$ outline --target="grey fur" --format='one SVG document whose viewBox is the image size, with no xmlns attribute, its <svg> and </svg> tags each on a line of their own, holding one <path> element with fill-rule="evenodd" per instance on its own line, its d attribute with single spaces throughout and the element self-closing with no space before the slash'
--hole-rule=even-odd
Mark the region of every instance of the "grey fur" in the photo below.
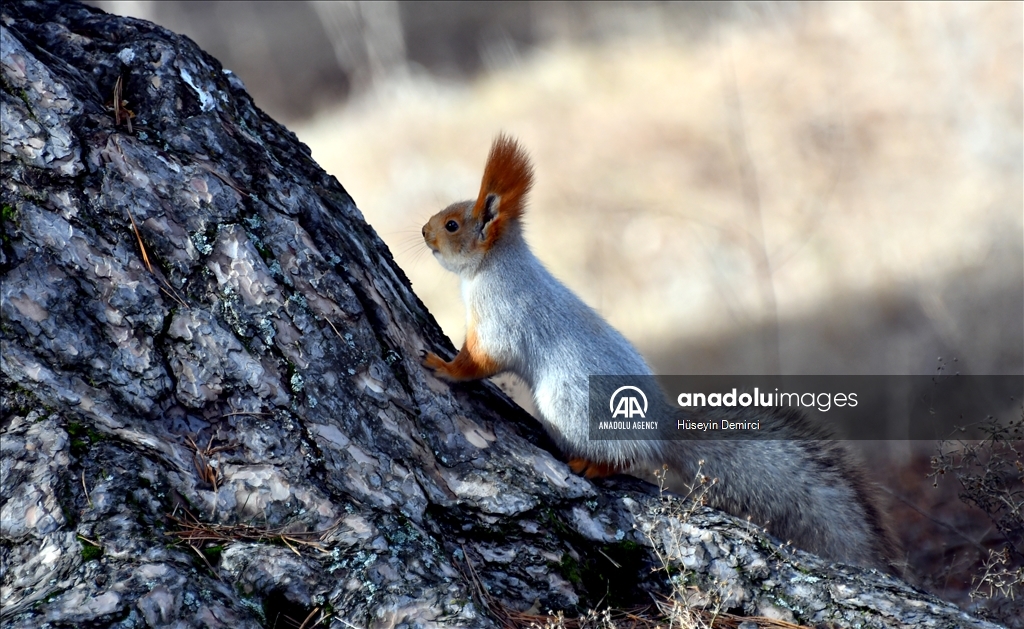
<svg viewBox="0 0 1024 629">
<path fill-rule="evenodd" d="M 518 221 L 513 223 L 488 252 L 471 246 L 457 252 L 451 247 L 435 253 L 444 266 L 462 277 L 462 296 L 480 348 L 504 369 L 524 379 L 531 391 L 542 422 L 566 456 L 611 464 L 640 478 L 656 481 L 652 472 L 668 466 L 667 489 L 682 492 L 699 471 L 719 481 L 707 497 L 710 505 L 765 526 L 770 533 L 801 548 L 835 560 L 865 566 L 887 568 L 896 551 L 862 472 L 841 445 L 812 428 L 799 414 L 745 409 L 730 413 L 762 421 L 762 430 L 777 433 L 778 440 L 747 441 L 589 440 L 588 405 L 588 375 L 652 375 L 650 368 L 630 342 L 548 272 L 525 244 Z M 471 208 L 470 202 L 448 208 Z"/>
<path fill-rule="evenodd" d="M 710 505 L 762 525 L 773 535 L 798 547 L 837 561 L 889 570 L 896 557 L 896 548 L 872 490 L 863 471 L 840 442 L 829 439 L 796 411 L 737 409 L 704 413 L 705 420 L 761 421 L 761 430 L 777 434 L 779 439 L 736 441 L 711 440 L 663 441 L 661 454 L 669 468 L 667 483 L 674 490 L 692 483 L 702 460 L 700 472 L 719 481 L 708 495 Z M 634 466 L 631 473 L 641 477 L 650 470 Z"/>
</svg>

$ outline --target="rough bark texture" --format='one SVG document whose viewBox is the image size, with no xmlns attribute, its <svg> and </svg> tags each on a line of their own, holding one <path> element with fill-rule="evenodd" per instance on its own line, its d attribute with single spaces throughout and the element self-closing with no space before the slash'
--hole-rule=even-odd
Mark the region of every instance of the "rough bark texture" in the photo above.
<svg viewBox="0 0 1024 629">
<path fill-rule="evenodd" d="M 783 550 L 744 522 L 701 508 L 681 520 L 678 502 L 664 501 L 641 482 L 618 478 L 596 485 L 575 476 L 549 451 L 535 423 L 488 384 L 447 387 L 419 368 L 421 348 L 451 348 L 343 187 L 318 167 L 294 136 L 255 108 L 240 82 L 190 41 L 146 22 L 114 17 L 75 3 L 23 2 L 2 7 L 3 236 L 2 269 L 2 620 L 6 627 L 287 627 L 322 620 L 321 626 L 494 626 L 508 620 L 502 611 L 576 610 L 603 603 L 633 607 L 680 588 L 727 611 L 849 626 L 994 627 L 884 575 L 827 564 L 805 553 Z M 115 109 L 112 94 L 120 77 L 123 103 Z"/>
</svg>

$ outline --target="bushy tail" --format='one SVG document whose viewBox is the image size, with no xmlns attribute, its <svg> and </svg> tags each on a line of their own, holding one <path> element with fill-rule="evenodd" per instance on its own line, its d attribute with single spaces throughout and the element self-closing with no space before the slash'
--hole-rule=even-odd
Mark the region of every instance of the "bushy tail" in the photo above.
<svg viewBox="0 0 1024 629">
<path fill-rule="evenodd" d="M 865 473 L 840 442 L 826 438 L 799 413 L 763 411 L 759 413 L 737 412 L 749 420 L 754 414 L 771 438 L 763 440 L 697 440 L 674 442 L 663 452 L 670 471 L 666 488 L 678 492 L 692 482 L 696 471 L 719 480 L 706 497 L 709 505 L 741 517 L 749 517 L 780 539 L 833 560 L 892 571 L 898 555 L 898 548 Z M 726 411 L 717 411 L 726 419 L 734 421 L 743 418 Z"/>
</svg>

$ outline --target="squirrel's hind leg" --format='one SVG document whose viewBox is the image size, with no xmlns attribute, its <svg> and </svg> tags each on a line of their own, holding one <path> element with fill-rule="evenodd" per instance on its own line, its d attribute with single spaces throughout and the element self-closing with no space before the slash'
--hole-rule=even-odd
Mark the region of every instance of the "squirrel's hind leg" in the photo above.
<svg viewBox="0 0 1024 629">
<path fill-rule="evenodd" d="M 569 467 L 574 473 L 585 476 L 587 478 L 597 478 L 611 476 L 624 471 L 608 463 L 600 463 L 581 458 L 571 458 L 568 462 Z"/>
</svg>

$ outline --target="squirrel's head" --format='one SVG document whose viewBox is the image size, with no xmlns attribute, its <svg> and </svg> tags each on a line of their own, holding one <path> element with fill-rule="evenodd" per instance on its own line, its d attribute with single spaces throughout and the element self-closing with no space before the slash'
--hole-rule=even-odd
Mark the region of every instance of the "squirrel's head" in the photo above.
<svg viewBox="0 0 1024 629">
<path fill-rule="evenodd" d="M 500 134 L 493 143 L 485 168 L 480 192 L 477 200 L 454 203 L 432 217 L 424 226 L 422 232 L 426 243 L 445 268 L 456 273 L 471 272 L 478 267 L 491 249 L 505 237 L 519 233 L 519 220 L 525 208 L 525 196 L 532 185 L 533 173 L 527 154 L 511 137 Z"/>
<path fill-rule="evenodd" d="M 455 273 L 469 272 L 477 268 L 484 257 L 485 251 L 482 245 L 477 221 L 473 218 L 473 204 L 470 200 L 453 204 L 431 217 L 422 230 L 424 240 L 444 268 Z"/>
</svg>

